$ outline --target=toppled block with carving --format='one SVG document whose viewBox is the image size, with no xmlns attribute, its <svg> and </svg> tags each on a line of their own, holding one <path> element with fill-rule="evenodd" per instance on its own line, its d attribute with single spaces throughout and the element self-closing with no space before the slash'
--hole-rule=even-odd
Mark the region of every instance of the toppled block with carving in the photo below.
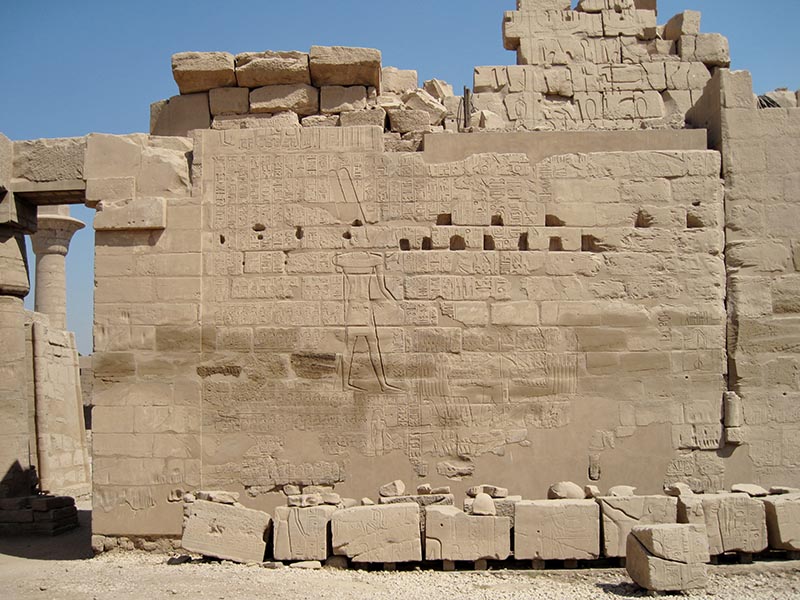
<svg viewBox="0 0 800 600">
<path fill-rule="evenodd" d="M 671 524 L 634 527 L 627 538 L 626 557 L 626 569 L 635 583 L 646 589 L 654 591 L 677 591 L 704 588 L 707 584 L 707 571 L 705 563 L 709 561 L 707 537 L 704 527 L 699 525 Z"/>
<path fill-rule="evenodd" d="M 603 525 L 603 547 L 604 555 L 608 557 L 625 557 L 626 539 L 632 528 L 638 525 L 655 524 L 668 524 L 677 522 L 677 499 L 673 497 L 661 496 L 633 496 L 611 497 L 607 496 L 599 498 Z"/>
<path fill-rule="evenodd" d="M 386 562 L 390 563 L 419 561 L 422 557 L 420 533 L 420 507 L 415 503 L 401 503 L 403 504 L 363 506 L 336 511 L 331 519 L 333 554 L 348 556 L 353 562 Z"/>
<path fill-rule="evenodd" d="M 187 94 L 207 91 L 214 88 L 236 86 L 234 55 L 224 52 L 183 52 L 172 55 L 172 66 L 173 76 L 182 94 Z"/>
<path fill-rule="evenodd" d="M 275 508 L 273 538 L 275 559 L 283 561 L 310 560 L 325 560 L 328 556 L 328 533 L 329 525 L 332 515 L 338 509 L 334 506 L 318 506 L 309 508 L 279 507 Z"/>
<path fill-rule="evenodd" d="M 515 524 L 515 559 L 551 560 L 565 560 L 594 559 L 600 556 L 600 508 L 595 500 L 548 500 L 524 501 L 516 503 Z"/>
<path fill-rule="evenodd" d="M 800 550 L 800 493 L 794 493 L 763 498 L 766 513 L 769 547 L 773 549 L 784 550 L 796 552 Z"/>
<path fill-rule="evenodd" d="M 357 85 L 370 86 L 380 90 L 381 70 L 381 51 L 374 49 L 336 46 L 332 47 L 312 46 L 310 52 L 310 72 L 313 85 L 318 86 L 336 85 L 341 86 L 352 86 Z"/>
<path fill-rule="evenodd" d="M 730 552 L 758 553 L 766 549 L 768 544 L 765 505 L 760 499 L 755 499 L 743 493 L 722 493 L 678 497 L 680 522 L 705 525 L 708 533 L 710 554 L 714 556 Z"/>
<path fill-rule="evenodd" d="M 187 506 L 188 517 L 183 531 L 182 546 L 186 551 L 242 563 L 263 561 L 266 548 L 266 538 L 271 521 L 270 515 L 264 512 L 241 507 L 201 500 L 197 500 Z"/>
<path fill-rule="evenodd" d="M 425 556 L 426 560 L 470 561 L 484 559 L 504 560 L 511 554 L 510 536 L 511 520 L 506 517 L 480 516 L 470 516 L 453 506 L 430 506 L 425 509 L 426 515 L 426 547 Z"/>
</svg>

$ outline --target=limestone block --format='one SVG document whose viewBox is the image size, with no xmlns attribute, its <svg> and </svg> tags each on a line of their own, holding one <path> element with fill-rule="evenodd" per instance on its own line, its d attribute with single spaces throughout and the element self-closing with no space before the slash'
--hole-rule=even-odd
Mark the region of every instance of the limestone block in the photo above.
<svg viewBox="0 0 800 600">
<path fill-rule="evenodd" d="M 710 559 L 707 534 L 703 525 L 694 524 L 662 524 L 658 525 L 637 526 L 632 529 L 631 534 L 642 544 L 649 554 L 667 560 L 686 563 L 707 563 Z"/>
<path fill-rule="evenodd" d="M 631 486 L 620 485 L 611 487 L 608 491 L 607 496 L 622 497 L 627 496 L 631 496 L 635 495 L 636 488 Z"/>
<path fill-rule="evenodd" d="M 668 524 L 677 522 L 677 498 L 662 496 L 640 496 L 610 497 L 606 496 L 599 499 L 603 523 L 603 547 L 604 555 L 608 557 L 615 557 L 624 556 L 627 537 L 633 527 L 638 525 L 653 524 Z"/>
<path fill-rule="evenodd" d="M 220 130 L 241 129 L 292 129 L 300 127 L 300 121 L 296 112 L 288 111 L 274 113 L 275 114 L 265 113 L 245 116 L 231 115 L 227 115 L 215 117 L 212 124 L 212 129 Z"/>
<path fill-rule="evenodd" d="M 263 562 L 266 548 L 266 537 L 271 520 L 270 515 L 264 512 L 231 505 L 215 503 L 202 500 L 198 500 L 186 506 L 188 517 L 185 522 L 181 544 L 183 549 L 187 551 L 237 562 Z"/>
<path fill-rule="evenodd" d="M 454 94 L 453 86 L 441 80 L 435 79 L 430 79 L 432 80 L 425 81 L 423 89 L 434 98 L 442 103 L 445 98 L 452 97 L 456 94 Z"/>
<path fill-rule="evenodd" d="M 392 67 L 384 67 L 382 70 L 382 76 L 381 91 L 384 93 L 392 93 L 401 95 L 406 92 L 417 89 L 418 85 L 418 75 L 416 70 L 403 70 Z"/>
<path fill-rule="evenodd" d="M 334 506 L 318 506 L 308 508 L 286 507 L 276 507 L 274 517 L 273 533 L 274 553 L 274 559 L 283 561 L 306 560 L 325 560 L 328 555 L 328 535 L 329 525 L 332 515 L 338 509 Z"/>
<path fill-rule="evenodd" d="M 378 126 L 384 129 L 386 120 L 386 110 L 379 106 L 367 110 L 343 112 L 340 116 L 340 122 L 342 127 L 357 126 Z"/>
<path fill-rule="evenodd" d="M 158 106 L 155 115 L 153 111 L 155 105 L 151 105 L 151 134 L 161 136 L 188 136 L 189 131 L 197 129 L 207 129 L 211 127 L 211 116 L 208 93 L 196 93 L 185 95 L 175 96 L 167 100 L 165 104 Z"/>
<path fill-rule="evenodd" d="M 239 492 L 219 491 L 198 491 L 196 495 L 196 499 L 225 504 L 235 505 L 239 500 Z"/>
<path fill-rule="evenodd" d="M 769 548 L 796 552 L 800 550 L 800 493 L 794 493 L 777 496 L 763 498 L 766 513 Z"/>
<path fill-rule="evenodd" d="M 235 72 L 238 85 L 245 88 L 254 88 L 274 85 L 311 84 L 308 53 L 293 51 L 267 51 L 265 52 L 248 52 L 237 54 L 235 58 Z"/>
<path fill-rule="evenodd" d="M 681 482 L 677 482 L 670 485 L 664 487 L 664 491 L 666 495 L 674 497 L 686 496 L 690 496 L 694 495 L 694 493 L 689 485 Z"/>
<path fill-rule="evenodd" d="M 564 499 L 581 500 L 585 498 L 585 492 L 580 486 L 572 482 L 564 481 L 551 485 L 547 492 L 548 499 Z"/>
<path fill-rule="evenodd" d="M 681 521 L 693 523 L 704 523 L 708 533 L 710 554 L 714 556 L 729 552 L 740 552 L 757 553 L 763 551 L 768 546 L 765 509 L 764 502 L 741 493 L 722 493 L 720 494 L 705 494 L 679 498 Z"/>
<path fill-rule="evenodd" d="M 483 493 L 487 494 L 494 499 L 500 498 L 504 498 L 508 496 L 508 489 L 506 488 L 496 486 L 487 484 L 482 484 L 468 488 L 466 494 L 470 497 L 475 498 L 478 494 Z"/>
<path fill-rule="evenodd" d="M 336 114 L 348 111 L 358 111 L 366 108 L 366 99 L 367 101 L 366 87 L 362 86 L 323 86 L 320 91 L 320 109 L 322 113 L 329 114 Z"/>
<path fill-rule="evenodd" d="M 782 108 L 797 108 L 798 106 L 797 93 L 786 89 L 778 89 L 766 93 L 765 96 L 773 100 Z"/>
<path fill-rule="evenodd" d="M 396 497 L 404 495 L 406 489 L 405 484 L 402 480 L 395 480 L 381 486 L 379 490 L 379 495 L 382 497 Z"/>
<path fill-rule="evenodd" d="M 510 497 L 494 499 L 496 515 L 510 518 L 513 528 L 515 516 L 515 505 L 522 500 L 522 496 L 508 496 Z M 474 499 L 469 497 L 464 499 L 463 505 L 465 514 L 473 514 Z"/>
<path fill-rule="evenodd" d="M 98 203 L 94 221 L 95 231 L 153 230 L 166 229 L 166 201 L 162 198 L 138 198 L 134 200 L 109 201 L 103 200 Z"/>
<path fill-rule="evenodd" d="M 388 113 L 391 129 L 394 132 L 403 134 L 410 132 L 426 132 L 430 130 L 430 115 L 428 112 L 419 110 L 393 109 L 388 109 Z"/>
<path fill-rule="evenodd" d="M 478 114 L 477 124 L 482 129 L 493 131 L 498 131 L 506 128 L 507 122 L 498 114 L 489 110 L 481 110 Z"/>
<path fill-rule="evenodd" d="M 711 67 L 728 67 L 730 64 L 730 52 L 728 39 L 723 35 L 716 33 L 698 34 L 694 41 L 694 55 L 691 60 L 695 60 Z M 683 58 L 683 52 L 681 49 L 681 54 Z M 681 41 L 681 48 L 684 42 Z"/>
<path fill-rule="evenodd" d="M 543 560 L 567 560 L 594 559 L 600 556 L 600 508 L 595 500 L 539 500 L 517 502 L 515 512 L 515 558 L 526 560 L 530 559 Z"/>
<path fill-rule="evenodd" d="M 277 113 L 287 111 L 291 111 L 301 116 L 312 115 L 319 112 L 319 89 L 306 84 L 294 84 L 290 85 L 275 85 L 258 88 L 250 92 L 250 112 L 255 113 Z"/>
<path fill-rule="evenodd" d="M 764 497 L 769 495 L 769 491 L 761 486 L 753 484 L 735 484 L 731 486 L 731 492 L 736 493 L 744 493 L 752 497 Z"/>
<path fill-rule="evenodd" d="M 504 560 L 510 555 L 511 549 L 510 538 L 511 520 L 506 517 L 480 516 L 470 516 L 453 506 L 430 506 L 425 509 L 426 515 L 426 534 L 425 559 L 431 560 L 471 561 L 485 559 Z"/>
<path fill-rule="evenodd" d="M 647 534 L 647 528 L 638 528 L 628 536 L 626 546 L 626 569 L 635 583 L 646 589 L 654 591 L 682 591 L 702 588 L 707 585 L 707 568 L 703 562 L 683 560 L 679 557 L 693 558 L 702 554 L 702 528 L 693 526 L 680 525 L 672 529 L 655 533 L 655 539 Z M 699 552 L 687 546 L 687 544 L 701 544 Z M 669 554 L 680 558 L 665 558 L 657 553 Z M 654 552 L 647 547 L 646 542 L 654 544 Z M 687 555 L 682 549 L 693 550 Z M 647 542 L 640 541 L 640 536 Z"/>
<path fill-rule="evenodd" d="M 429 494 L 405 495 L 390 497 L 379 497 L 379 504 L 393 504 L 415 502 L 421 507 L 433 505 L 454 505 L 455 497 L 451 494 L 439 494 L 433 492 Z"/>
<path fill-rule="evenodd" d="M 303 494 L 287 496 L 287 505 L 291 507 L 313 507 L 323 504 L 322 494 L 311 493 L 313 494 Z"/>
<path fill-rule="evenodd" d="M 172 67 L 173 75 L 181 94 L 188 94 L 207 91 L 213 88 L 235 86 L 236 82 L 234 58 L 232 54 L 221 52 L 183 52 L 172 55 Z"/>
<path fill-rule="evenodd" d="M 302 127 L 336 127 L 340 125 L 340 120 L 339 115 L 334 114 L 332 115 L 311 115 L 303 118 L 301 121 Z"/>
<path fill-rule="evenodd" d="M 235 114 L 244 114 L 248 112 L 249 108 L 249 90 L 245 88 L 235 87 L 228 87 L 226 88 L 216 88 L 209 91 L 209 98 L 210 112 L 212 116 Z"/>
<path fill-rule="evenodd" d="M 99 202 L 105 200 L 113 201 L 126 200 L 132 200 L 135 195 L 135 188 L 136 182 L 134 177 L 121 177 L 117 178 L 110 178 L 88 179 L 86 182 L 86 200 L 87 206 L 94 207 Z"/>
<path fill-rule="evenodd" d="M 657 24 L 655 11 L 649 10 L 623 9 L 619 11 L 613 9 L 601 11 L 604 32 L 605 37 L 622 36 L 635 36 L 641 39 L 655 39 L 656 31 Z"/>
<path fill-rule="evenodd" d="M 471 515 L 480 515 L 493 516 L 497 514 L 496 508 L 493 499 L 487 493 L 479 493 L 475 498 L 472 507 Z"/>
<path fill-rule="evenodd" d="M 666 40 L 678 41 L 683 35 L 694 36 L 700 34 L 701 13 L 697 11 L 687 10 L 672 17 L 664 27 L 663 38 Z"/>
<path fill-rule="evenodd" d="M 545 10 L 570 10 L 571 6 L 571 0 L 517 0 L 517 10 L 521 11 L 530 12 Z"/>
<path fill-rule="evenodd" d="M 332 47 L 312 46 L 310 52 L 310 70 L 312 83 L 317 86 L 371 86 L 379 90 L 381 85 L 381 54 L 379 50 L 363 48 L 345 47 L 338 46 Z"/>
<path fill-rule="evenodd" d="M 403 101 L 409 109 L 428 113 L 429 117 L 429 124 L 435 126 L 440 124 L 448 112 L 441 103 L 424 90 L 419 89 L 407 93 L 402 96 Z"/>
<path fill-rule="evenodd" d="M 399 503 L 401 504 L 364 506 L 340 510 L 334 513 L 331 520 L 333 552 L 337 555 L 345 555 L 354 562 L 412 562 L 421 560 L 422 556 L 420 533 L 420 509 L 417 503 Z"/>
</svg>

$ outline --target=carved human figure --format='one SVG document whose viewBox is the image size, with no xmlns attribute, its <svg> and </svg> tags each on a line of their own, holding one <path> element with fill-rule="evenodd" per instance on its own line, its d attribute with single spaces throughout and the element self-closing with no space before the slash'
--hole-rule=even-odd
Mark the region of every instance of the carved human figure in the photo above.
<svg viewBox="0 0 800 600">
<path fill-rule="evenodd" d="M 383 269 L 383 259 L 380 255 L 363 251 L 337 255 L 334 259 L 334 263 L 344 275 L 345 293 L 345 341 L 346 347 L 342 373 L 344 389 L 364 390 L 352 382 L 352 371 L 356 345 L 359 339 L 363 338 L 367 342 L 371 365 L 382 391 L 387 392 L 403 390 L 387 383 L 374 309 L 372 293 L 377 292 L 388 301 L 397 302 L 386 285 Z"/>
</svg>

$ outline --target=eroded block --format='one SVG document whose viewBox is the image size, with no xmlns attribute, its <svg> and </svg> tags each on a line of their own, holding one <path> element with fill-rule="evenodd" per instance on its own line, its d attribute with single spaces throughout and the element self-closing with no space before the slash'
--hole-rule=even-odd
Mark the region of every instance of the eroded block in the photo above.
<svg viewBox="0 0 800 600">
<path fill-rule="evenodd" d="M 234 58 L 232 54 L 224 52 L 183 52 L 172 55 L 172 64 L 173 76 L 182 94 L 187 94 L 206 91 L 214 88 L 232 86 L 236 85 Z"/>
<path fill-rule="evenodd" d="M 188 516 L 186 520 L 182 538 L 182 547 L 187 551 L 243 563 L 263 561 L 266 547 L 266 537 L 271 520 L 270 514 L 242 507 L 199 500 L 188 505 Z"/>
<path fill-rule="evenodd" d="M 370 86 L 380 89 L 381 71 L 381 52 L 375 49 L 344 47 L 337 46 L 333 47 L 312 46 L 310 52 L 310 70 L 312 83 L 317 86 L 355 86 L 359 85 Z"/>
<path fill-rule="evenodd" d="M 334 506 L 318 506 L 307 508 L 283 507 L 276 507 L 274 517 L 274 559 L 279 560 L 291 561 L 300 560 L 325 560 L 328 555 L 328 527 L 332 515 L 338 509 Z"/>
<path fill-rule="evenodd" d="M 610 497 L 606 496 L 599 499 L 603 523 L 603 547 L 604 555 L 608 557 L 625 557 L 626 539 L 633 526 L 649 524 L 665 524 L 677 522 L 677 499 L 673 497 L 659 496 L 636 496 Z"/>
<path fill-rule="evenodd" d="M 524 501 L 516 503 L 515 518 L 515 558 L 525 560 L 531 559 L 544 560 L 567 560 L 594 559 L 600 556 L 600 508 L 595 500 L 567 500 L 550 500 Z"/>
<path fill-rule="evenodd" d="M 510 537 L 511 520 L 506 517 L 469 516 L 454 506 L 430 506 L 425 509 L 426 515 L 426 547 L 425 556 L 426 560 L 456 560 L 470 561 L 484 559 L 504 560 L 511 554 Z"/>
<path fill-rule="evenodd" d="M 697 559 L 708 559 L 707 546 L 705 542 L 705 533 L 701 526 L 688 525 L 641 526 L 634 528 L 627 538 L 626 549 L 626 569 L 635 583 L 646 589 L 656 591 L 678 591 L 702 588 L 707 585 L 707 568 L 703 561 Z"/>
<path fill-rule="evenodd" d="M 691 496 L 683 496 L 677 499 L 681 505 L 681 520 L 690 523 L 701 523 L 705 525 L 708 533 L 710 554 L 714 556 L 729 552 L 759 553 L 768 546 L 765 504 L 760 500 L 743 493 L 723 493 Z"/>
<path fill-rule="evenodd" d="M 286 111 L 292 111 L 300 115 L 313 115 L 319 111 L 319 89 L 306 84 L 292 84 L 290 85 L 274 85 L 258 88 L 250 92 L 250 112 L 255 113 L 276 113 Z"/>
<path fill-rule="evenodd" d="M 800 493 L 795 493 L 763 498 L 766 513 L 769 547 L 773 549 L 792 551 L 800 551 Z"/>
<path fill-rule="evenodd" d="M 390 563 L 419 561 L 422 557 L 420 533 L 420 509 L 417 503 L 403 503 L 401 504 L 363 506 L 336 511 L 331 519 L 333 554 L 348 556 L 353 562 L 381 562 Z"/>
<path fill-rule="evenodd" d="M 307 53 L 294 51 L 285 52 L 267 51 L 265 52 L 249 52 L 237 54 L 235 58 L 236 72 L 236 78 L 239 86 L 246 88 L 254 88 L 271 85 L 310 84 L 309 57 Z"/>
</svg>

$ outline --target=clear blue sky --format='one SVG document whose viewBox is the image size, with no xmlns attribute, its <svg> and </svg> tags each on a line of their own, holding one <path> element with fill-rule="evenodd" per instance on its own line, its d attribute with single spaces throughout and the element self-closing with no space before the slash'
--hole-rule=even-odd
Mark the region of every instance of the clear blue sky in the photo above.
<svg viewBox="0 0 800 600">
<path fill-rule="evenodd" d="M 421 2 L 330 0 L 260 1 L 114 0 L 6 0 L 0 3 L 0 21 L 4 26 L 0 42 L 0 131 L 12 139 L 79 136 L 92 132 L 118 133 L 145 132 L 149 129 L 149 103 L 178 93 L 169 68 L 172 53 L 189 50 L 225 50 L 233 53 L 258 50 L 306 50 L 312 45 L 347 45 L 380 48 L 384 66 L 417 69 L 421 81 L 434 77 L 445 79 L 459 89 L 470 84 L 473 66 L 515 63 L 515 53 L 503 50 L 501 32 L 502 12 L 515 9 L 515 0 L 428 0 Z M 723 33 L 730 38 L 733 68 L 751 70 L 759 94 L 777 87 L 800 88 L 800 37 L 796 31 L 800 18 L 800 0 L 659 0 L 659 24 L 686 8 L 703 12 L 702 31 Z M 77 332 L 81 353 L 91 352 L 93 234 L 90 226 L 75 236 L 68 260 L 68 326 Z M 73 215 L 91 224 L 92 210 L 74 206 Z"/>
</svg>

